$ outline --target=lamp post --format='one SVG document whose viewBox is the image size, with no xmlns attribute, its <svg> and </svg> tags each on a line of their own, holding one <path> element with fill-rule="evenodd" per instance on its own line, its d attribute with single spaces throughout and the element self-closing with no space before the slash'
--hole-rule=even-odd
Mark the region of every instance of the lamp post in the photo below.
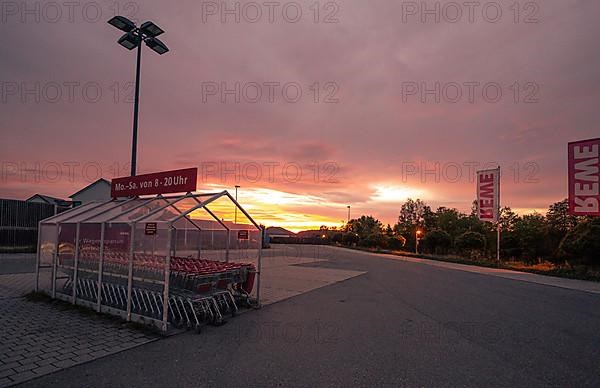
<svg viewBox="0 0 600 388">
<path fill-rule="evenodd" d="M 347 206 L 348 212 L 348 221 L 347 221 L 349 224 L 350 220 L 350 212 L 351 206 L 349 205 Z"/>
<path fill-rule="evenodd" d="M 134 106 L 132 146 L 131 176 L 136 176 L 137 144 L 138 121 L 139 109 L 140 71 L 141 65 L 141 58 L 142 42 L 145 42 L 148 47 L 160 55 L 164 54 L 169 51 L 168 47 L 156 37 L 165 32 L 151 21 L 144 22 L 140 27 L 137 27 L 134 22 L 122 16 L 115 16 L 107 22 L 125 33 L 118 41 L 119 44 L 129 50 L 138 49 L 137 54 Z"/>
<path fill-rule="evenodd" d="M 417 229 L 415 233 L 416 241 L 415 249 L 415 253 L 418 254 L 419 236 L 421 235 L 422 231 L 418 229 Z"/>
<path fill-rule="evenodd" d="M 238 189 L 242 186 L 236 185 L 235 186 L 235 199 L 237 203 L 238 197 Z M 237 224 L 237 206 L 236 204 L 235 209 L 234 224 Z"/>
</svg>

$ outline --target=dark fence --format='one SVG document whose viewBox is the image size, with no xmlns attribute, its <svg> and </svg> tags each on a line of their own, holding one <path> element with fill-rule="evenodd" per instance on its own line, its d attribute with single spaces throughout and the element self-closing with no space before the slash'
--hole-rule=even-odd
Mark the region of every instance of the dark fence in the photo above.
<svg viewBox="0 0 600 388">
<path fill-rule="evenodd" d="M 57 207 L 49 204 L 29 202 L 17 200 L 0 199 L 0 252 L 35 252 L 37 243 L 38 225 L 39 221 L 67 209 L 64 207 Z"/>
</svg>

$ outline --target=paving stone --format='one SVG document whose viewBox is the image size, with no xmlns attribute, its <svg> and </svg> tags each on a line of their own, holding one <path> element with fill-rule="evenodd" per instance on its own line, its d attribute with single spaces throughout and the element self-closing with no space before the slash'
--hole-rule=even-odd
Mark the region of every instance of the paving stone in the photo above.
<svg viewBox="0 0 600 388">
<path fill-rule="evenodd" d="M 2 293 L 5 277 L 0 276 L 0 334 L 0 387 L 26 381 L 38 376 L 102 357 L 121 350 L 135 347 L 144 342 L 148 342 L 160 338 L 150 336 L 107 320 L 89 317 L 72 310 L 63 309 L 51 304 L 31 302 L 18 298 L 5 299 Z"/>
<path fill-rule="evenodd" d="M 33 372 L 40 375 L 45 374 L 51 373 L 55 371 L 59 370 L 62 368 L 49 364 L 48 365 L 42 366 L 33 370 Z"/>
<path fill-rule="evenodd" d="M 68 353 L 64 354 L 61 354 L 55 358 L 61 361 L 64 360 L 71 359 L 76 356 L 74 353 Z"/>
<path fill-rule="evenodd" d="M 90 353 L 91 356 L 97 358 L 103 357 L 112 353 L 108 352 L 110 351 L 104 350 L 100 350 L 95 352 Z"/>
<path fill-rule="evenodd" d="M 6 369 L 8 370 L 0 371 L 0 378 L 3 378 L 8 377 L 17 373 L 14 369 Z"/>
<path fill-rule="evenodd" d="M 77 356 L 82 356 L 91 353 L 91 350 L 89 348 L 85 349 L 77 350 L 78 351 L 74 352 Z"/>
<path fill-rule="evenodd" d="M 19 373 L 34 369 L 35 368 L 38 366 L 34 363 L 29 363 L 31 364 L 20 365 L 22 366 L 16 367 L 15 366 L 14 370 Z"/>
<path fill-rule="evenodd" d="M 53 357 L 49 357 L 51 358 L 47 358 L 40 361 L 38 361 L 35 363 L 39 366 L 42 366 L 58 362 L 59 360 Z"/>
<path fill-rule="evenodd" d="M 27 381 L 39 376 L 40 375 L 37 375 L 31 371 L 27 371 L 25 372 L 19 373 L 12 376 L 9 378 L 15 383 L 19 383 Z"/>
<path fill-rule="evenodd" d="M 21 360 L 24 358 L 23 356 L 19 354 L 20 355 L 15 355 L 11 357 L 9 357 L 2 359 L 2 362 L 6 364 Z"/>
<path fill-rule="evenodd" d="M 66 359 L 49 365 L 53 365 L 59 368 L 59 369 L 68 368 L 72 366 L 77 365 L 79 362 L 72 359 Z"/>
<path fill-rule="evenodd" d="M 17 367 L 21 366 L 21 364 L 17 362 L 14 362 L 0 366 L 0 372 L 5 370 L 9 370 L 14 368 Z"/>
<path fill-rule="evenodd" d="M 5 387 L 13 383 L 13 381 L 8 378 L 0 378 L 0 387 Z"/>
</svg>

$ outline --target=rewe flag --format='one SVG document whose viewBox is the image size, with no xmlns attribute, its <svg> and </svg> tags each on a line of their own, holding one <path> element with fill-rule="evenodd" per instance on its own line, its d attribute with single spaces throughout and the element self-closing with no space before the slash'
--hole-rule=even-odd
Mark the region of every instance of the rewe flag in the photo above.
<svg viewBox="0 0 600 388">
<path fill-rule="evenodd" d="M 569 213 L 572 215 L 583 215 L 600 216 L 600 138 L 568 143 L 568 149 L 569 204 Z"/>
<path fill-rule="evenodd" d="M 477 173 L 477 207 L 479 219 L 483 221 L 497 222 L 499 218 L 500 184 L 500 167 L 494 169 L 479 171 Z"/>
</svg>

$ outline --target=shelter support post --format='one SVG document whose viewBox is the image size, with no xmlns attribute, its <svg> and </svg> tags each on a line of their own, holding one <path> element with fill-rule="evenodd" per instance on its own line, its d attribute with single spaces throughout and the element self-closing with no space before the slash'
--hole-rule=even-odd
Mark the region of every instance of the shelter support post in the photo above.
<svg viewBox="0 0 600 388">
<path fill-rule="evenodd" d="M 42 230 L 41 226 L 41 222 L 38 222 L 38 226 L 37 247 L 36 259 L 35 280 L 35 289 L 34 287 L 35 292 L 38 292 L 39 288 L 39 273 L 41 262 L 41 234 Z"/>
<path fill-rule="evenodd" d="M 97 300 L 97 304 L 96 308 L 97 312 L 101 312 L 102 290 L 102 278 L 103 274 L 104 254 L 104 249 L 105 227 L 105 223 L 102 223 L 101 226 L 100 242 L 99 253 L 99 262 L 98 277 Z"/>
<path fill-rule="evenodd" d="M 164 280 L 163 301 L 163 307 L 162 328 L 165 333 L 168 328 L 168 309 L 169 307 L 168 300 L 169 302 L 170 274 L 171 250 L 173 233 L 172 224 L 169 224 L 167 242 L 167 255 L 165 265 L 165 276 Z"/>
<path fill-rule="evenodd" d="M 127 302 L 127 309 L 126 307 L 127 315 L 127 321 L 131 321 L 131 299 L 133 283 L 134 245 L 135 243 L 135 222 L 129 225 L 131 229 L 130 234 L 130 246 L 129 261 L 128 276 L 127 299 L 126 304 Z"/>
<path fill-rule="evenodd" d="M 58 245 L 60 225 L 57 224 L 55 230 L 54 243 L 52 263 L 52 269 L 51 274 L 52 272 L 51 287 L 51 294 L 52 298 L 56 298 L 56 284 L 57 270 L 59 251 L 59 245 Z"/>
<path fill-rule="evenodd" d="M 80 224 L 78 221 L 76 228 L 75 254 L 74 258 L 73 277 L 72 305 L 76 303 L 77 292 L 78 276 L 79 259 L 80 243 Z"/>
<path fill-rule="evenodd" d="M 264 236 L 264 230 L 261 226 L 260 231 L 260 238 L 258 250 L 258 267 L 257 288 L 257 304 L 260 308 L 260 293 L 261 287 L 262 265 L 262 255 Z"/>
</svg>

